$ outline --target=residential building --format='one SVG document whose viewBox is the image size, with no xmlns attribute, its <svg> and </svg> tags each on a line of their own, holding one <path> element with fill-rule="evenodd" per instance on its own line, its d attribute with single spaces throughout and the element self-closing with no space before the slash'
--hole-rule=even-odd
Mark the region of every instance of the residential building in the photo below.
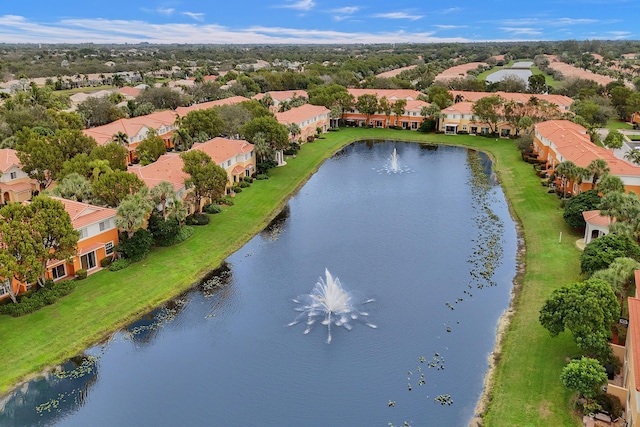
<svg viewBox="0 0 640 427">
<path fill-rule="evenodd" d="M 489 96 L 498 95 L 507 101 L 511 101 L 520 102 L 524 104 L 528 103 L 533 98 L 555 105 L 562 111 L 570 111 L 570 107 L 574 101 L 572 98 L 562 95 L 552 94 L 536 94 L 509 92 L 497 91 L 499 92 L 487 92 L 465 91 L 450 90 L 450 92 L 456 102 L 466 101 L 469 102 L 475 102 L 480 99 Z"/>
<path fill-rule="evenodd" d="M 618 158 L 614 155 L 613 151 L 593 144 L 585 128 L 568 120 L 551 120 L 534 125 L 533 153 L 540 159 L 545 160 L 549 173 L 560 163 L 566 160 L 571 161 L 580 167 L 586 168 L 591 161 L 597 159 L 602 159 L 606 161 L 611 174 L 621 178 L 627 192 L 632 191 L 640 194 L 640 166 L 634 164 Z M 588 177 L 581 182 L 569 182 L 567 189 L 567 194 L 576 194 L 591 188 L 592 178 Z"/>
<path fill-rule="evenodd" d="M 301 97 L 308 101 L 309 97 L 306 91 L 302 90 L 289 90 L 285 91 L 269 91 L 265 93 L 260 93 L 253 96 L 252 99 L 260 100 L 264 98 L 267 94 L 272 98 L 273 104 L 270 108 L 271 111 L 275 112 L 279 111 L 282 104 L 286 102 L 290 102 L 295 99 Z"/>
<path fill-rule="evenodd" d="M 276 113 L 275 116 L 278 122 L 284 125 L 297 124 L 300 129 L 300 133 L 296 135 L 290 135 L 290 140 L 303 142 L 307 141 L 309 137 L 313 137 L 317 133 L 317 129 L 321 129 L 321 133 L 326 133 L 330 123 L 330 110 L 323 106 L 318 106 L 309 104 L 305 104 L 301 106 L 292 108 L 284 112 Z"/>
<path fill-rule="evenodd" d="M 33 193 L 39 189 L 37 181 L 29 177 L 27 173 L 23 172 L 15 150 L 7 148 L 0 150 L 0 203 L 4 205 L 9 202 L 21 202 L 30 200 Z"/>
<path fill-rule="evenodd" d="M 601 215 L 600 210 L 592 210 L 590 211 L 584 211 L 582 214 L 586 223 L 584 236 L 583 240 L 585 245 L 590 243 L 594 239 L 609 234 L 609 226 L 615 222 L 615 218 Z"/>
<path fill-rule="evenodd" d="M 212 101 L 196 104 L 186 107 L 180 107 L 176 108 L 175 113 L 180 117 L 186 116 L 189 112 L 197 110 L 202 110 L 224 105 L 234 105 L 245 101 L 249 101 L 249 99 L 245 97 L 239 96 L 233 96 L 233 97 Z"/>
<path fill-rule="evenodd" d="M 349 93 L 356 99 L 365 94 L 375 94 L 379 101 L 383 96 L 392 104 L 398 100 L 406 100 L 406 105 L 403 113 L 399 117 L 392 113 L 388 116 L 379 111 L 369 117 L 369 123 L 366 123 L 367 119 L 366 115 L 354 109 L 345 113 L 343 118 L 347 124 L 351 126 L 360 126 L 369 125 L 381 128 L 387 128 L 391 126 L 396 126 L 405 129 L 417 130 L 425 118 L 421 114 L 422 108 L 430 105 L 429 103 L 417 99 L 421 93 L 419 91 L 404 89 L 348 89 Z"/>
<path fill-rule="evenodd" d="M 96 141 L 98 145 L 104 145 L 115 140 L 116 135 L 121 133 L 125 135 L 127 139 L 124 143 L 129 152 L 129 162 L 133 161 L 135 157 L 135 149 L 141 141 L 147 138 L 149 132 L 152 128 L 165 142 L 167 148 L 171 147 L 171 137 L 175 129 L 176 113 L 170 110 L 164 110 L 133 118 L 126 118 L 117 120 L 108 124 L 83 130 L 84 135 L 93 137 Z"/>
<path fill-rule="evenodd" d="M 247 176 L 252 176 L 256 170 L 256 159 L 253 149 L 253 145 L 244 140 L 233 140 L 222 138 L 215 138 L 203 143 L 197 143 L 190 149 L 203 151 L 211 157 L 214 162 L 226 170 L 228 177 L 227 189 Z M 137 175 L 151 189 L 163 181 L 169 181 L 177 193 L 179 199 L 186 201 L 189 191 L 184 185 L 185 180 L 190 176 L 182 170 L 184 164 L 179 153 L 171 152 L 163 155 L 155 162 L 145 166 L 134 165 L 129 167 L 128 171 Z"/>
<path fill-rule="evenodd" d="M 73 278 L 79 269 L 84 269 L 91 274 L 101 269 L 100 260 L 114 254 L 114 248 L 118 243 L 118 230 L 115 225 L 116 210 L 60 198 L 51 197 L 63 203 L 66 211 L 70 216 L 73 228 L 80 233 L 77 248 L 77 254 L 70 260 L 52 260 L 47 263 L 47 276 L 55 281 L 67 278 Z M 8 279 L 0 283 L 0 300 L 9 296 L 8 286 L 13 286 L 13 291 L 17 294 L 23 293 L 32 287 L 32 284 L 20 283 L 15 280 Z"/>
</svg>

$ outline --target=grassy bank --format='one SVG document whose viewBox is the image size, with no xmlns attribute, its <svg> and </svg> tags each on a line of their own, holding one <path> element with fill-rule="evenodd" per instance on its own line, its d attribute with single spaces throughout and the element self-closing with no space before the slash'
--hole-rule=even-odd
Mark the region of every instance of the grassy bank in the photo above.
<svg viewBox="0 0 640 427">
<path fill-rule="evenodd" d="M 532 425 L 576 426 L 580 423 L 570 414 L 569 397 L 558 378 L 567 356 L 577 355 L 577 351 L 567 335 L 554 339 L 537 322 L 538 311 L 552 290 L 561 285 L 578 279 L 578 252 L 573 243 L 580 237 L 567 228 L 562 219 L 558 200 L 541 186 L 530 165 L 522 162 L 511 141 L 465 136 L 425 135 L 410 131 L 343 129 L 313 143 L 305 144 L 296 159 L 289 158 L 287 166 L 273 170 L 272 179 L 255 183 L 236 197 L 234 206 L 213 217 L 209 225 L 197 228 L 192 238 L 175 247 L 155 249 L 147 259 L 119 272 L 101 271 L 80 282 L 73 294 L 38 312 L 21 318 L 0 317 L 0 362 L 5 369 L 0 370 L 0 394 L 7 391 L 20 380 L 76 354 L 157 305 L 182 293 L 263 228 L 296 189 L 300 187 L 328 156 L 351 141 L 364 138 L 381 138 L 462 144 L 488 151 L 496 159 L 495 167 L 516 215 L 523 225 L 527 249 L 525 258 L 527 270 L 520 282 L 522 287 L 518 300 L 518 310 L 507 332 L 486 418 L 486 426 Z M 558 243 L 560 232 L 564 232 L 562 242 Z"/>
</svg>

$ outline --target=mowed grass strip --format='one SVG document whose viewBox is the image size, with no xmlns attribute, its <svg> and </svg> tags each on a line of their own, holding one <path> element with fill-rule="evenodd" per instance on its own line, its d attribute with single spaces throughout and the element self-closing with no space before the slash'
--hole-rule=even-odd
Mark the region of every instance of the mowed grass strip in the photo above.
<svg viewBox="0 0 640 427">
<path fill-rule="evenodd" d="M 73 294 L 33 314 L 19 318 L 0 316 L 0 363 L 6 368 L 0 371 L 0 393 L 6 393 L 19 381 L 80 352 L 160 304 L 184 292 L 262 229 L 279 211 L 289 198 L 331 154 L 352 141 L 370 138 L 463 145 L 481 149 L 491 154 L 495 161 L 494 165 L 515 214 L 523 227 L 527 251 L 523 258 L 527 271 L 520 279 L 521 290 L 517 300 L 517 310 L 507 331 L 491 394 L 491 399 L 485 419 L 486 426 L 579 426 L 579 419 L 571 414 L 570 396 L 558 379 L 566 357 L 579 354 L 568 333 L 554 339 L 538 324 L 538 311 L 552 290 L 566 283 L 579 280 L 578 253 L 574 243 L 580 236 L 565 226 L 556 196 L 546 193 L 530 165 L 523 162 L 511 141 L 469 136 L 450 136 L 381 129 L 343 129 L 327 134 L 326 138 L 304 145 L 296 159 L 289 158 L 287 167 L 273 169 L 271 180 L 257 181 L 235 198 L 235 205 L 214 216 L 209 226 L 197 227 L 194 236 L 182 244 L 168 248 L 157 248 L 144 260 L 118 272 L 101 271 L 80 282 Z M 559 244 L 560 231 L 564 237 Z"/>
</svg>

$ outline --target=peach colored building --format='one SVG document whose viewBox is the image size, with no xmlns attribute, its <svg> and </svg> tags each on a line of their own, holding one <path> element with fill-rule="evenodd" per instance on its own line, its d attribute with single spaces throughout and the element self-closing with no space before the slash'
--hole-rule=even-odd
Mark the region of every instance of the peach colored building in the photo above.
<svg viewBox="0 0 640 427">
<path fill-rule="evenodd" d="M 441 110 L 441 116 L 438 120 L 438 129 L 448 135 L 454 135 L 460 133 L 467 133 L 471 135 L 485 135 L 491 133 L 491 126 L 487 123 L 478 120 L 473 113 L 473 102 L 459 102 Z M 497 123 L 497 133 L 503 137 L 507 137 L 515 133 L 513 126 L 506 122 L 502 121 Z"/>
<path fill-rule="evenodd" d="M 422 108 L 430 105 L 429 103 L 416 99 L 422 94 L 418 91 L 406 89 L 348 89 L 348 91 L 357 100 L 358 97 L 365 94 L 375 94 L 379 101 L 383 96 L 392 104 L 396 101 L 402 99 L 407 101 L 403 114 L 398 117 L 392 113 L 389 117 L 379 111 L 369 117 L 369 123 L 366 123 L 366 115 L 354 109 L 345 113 L 344 118 L 348 125 L 357 126 L 370 125 L 374 127 L 385 128 L 392 126 L 397 126 L 406 129 L 417 130 L 420 126 L 424 119 L 421 113 Z"/>
<path fill-rule="evenodd" d="M 608 216 L 601 215 L 600 210 L 592 210 L 590 211 L 584 211 L 582 215 L 586 223 L 584 238 L 583 238 L 585 245 L 590 243 L 594 239 L 609 234 L 609 226 L 615 222 L 615 218 L 612 219 Z"/>
<path fill-rule="evenodd" d="M 235 96 L 219 100 L 206 102 L 192 105 L 187 107 L 180 107 L 176 108 L 175 113 L 180 117 L 186 116 L 189 112 L 198 110 L 202 110 L 212 108 L 217 106 L 230 105 L 234 105 L 245 101 L 249 101 L 249 98 L 244 97 L 240 96 Z"/>
<path fill-rule="evenodd" d="M 206 142 L 194 144 L 191 150 L 201 150 L 211 157 L 214 162 L 226 170 L 228 178 L 227 189 L 247 176 L 252 176 L 256 170 L 256 159 L 253 149 L 253 145 L 244 140 L 233 140 L 222 138 L 215 138 Z M 171 183 L 179 199 L 186 200 L 189 190 L 185 188 L 184 181 L 190 176 L 182 170 L 184 164 L 179 153 L 171 152 L 163 155 L 155 162 L 145 166 L 134 165 L 129 167 L 128 171 L 137 175 L 151 189 L 163 181 L 167 181 Z"/>
<path fill-rule="evenodd" d="M 277 121 L 285 126 L 293 123 L 297 124 L 300 129 L 300 133 L 296 135 L 290 135 L 290 140 L 297 140 L 303 143 L 310 137 L 315 136 L 319 127 L 322 133 L 326 133 L 330 123 L 330 110 L 323 106 L 318 106 L 309 104 L 305 104 L 301 106 L 293 108 L 287 111 L 275 114 Z"/>
<path fill-rule="evenodd" d="M 611 346 L 615 355 L 622 361 L 622 385 L 613 384 L 611 380 L 607 386 L 607 393 L 619 397 L 624 409 L 622 418 L 626 421 L 625 427 L 636 427 L 640 426 L 640 299 L 633 297 L 628 297 L 628 303 L 629 315 L 628 324 L 628 328 L 625 345 L 624 347 L 612 344 Z M 640 280 L 640 276 L 637 270 L 635 276 L 636 280 Z"/>
<path fill-rule="evenodd" d="M 170 110 L 165 110 L 152 113 L 148 115 L 131 118 L 120 119 L 108 124 L 83 130 L 84 135 L 93 137 L 96 141 L 98 145 L 104 145 L 114 140 L 115 135 L 121 132 L 127 136 L 126 147 L 129 151 L 129 161 L 133 161 L 135 149 L 141 141 L 147 138 L 149 131 L 152 129 L 164 140 L 167 147 L 171 147 L 171 137 L 175 129 L 176 113 Z"/>
<path fill-rule="evenodd" d="M 535 94 L 508 92 L 499 91 L 497 92 L 487 92 L 465 91 L 449 90 L 454 99 L 460 101 L 475 102 L 487 96 L 498 95 L 507 101 L 519 102 L 525 104 L 533 98 L 555 105 L 562 111 L 569 111 L 574 101 L 572 98 L 563 95 L 551 94 Z"/>
<path fill-rule="evenodd" d="M 38 190 L 38 182 L 30 177 L 26 173 L 22 171 L 20 163 L 15 150 L 7 148 L 0 150 L 0 203 L 5 204 L 9 202 L 21 202 L 30 200 L 33 192 Z"/>
<path fill-rule="evenodd" d="M 62 260 L 52 260 L 47 263 L 47 276 L 55 281 L 66 278 L 73 278 L 79 269 L 85 269 L 90 274 L 100 270 L 100 260 L 108 256 L 113 256 L 114 248 L 118 242 L 118 231 L 115 225 L 116 210 L 60 198 L 51 197 L 63 203 L 66 211 L 69 215 L 74 229 L 80 232 L 77 248 L 77 254 L 70 261 Z M 31 288 L 32 284 L 20 283 L 14 280 L 11 284 L 15 293 L 20 294 Z M 0 299 L 8 297 L 10 292 L 6 289 L 11 281 L 7 280 L 0 282 Z"/>
<path fill-rule="evenodd" d="M 606 160 L 611 174 L 621 178 L 627 192 L 632 191 L 640 194 L 640 166 L 631 163 L 616 157 L 611 150 L 600 147 L 592 143 L 586 129 L 568 120 L 550 120 L 535 125 L 533 148 L 538 158 L 546 161 L 549 173 L 561 162 L 568 160 L 585 169 L 591 161 L 597 159 Z M 591 178 L 587 177 L 581 184 L 570 182 L 567 188 L 567 193 L 576 194 L 591 188 Z"/>
<path fill-rule="evenodd" d="M 273 106 L 269 107 L 271 111 L 276 112 L 280 109 L 280 105 L 285 102 L 291 102 L 293 99 L 302 97 L 308 101 L 309 97 L 307 92 L 304 90 L 287 90 L 285 91 L 269 91 L 265 93 L 260 93 L 253 96 L 252 99 L 260 100 L 264 98 L 267 94 L 270 95 L 273 101 Z"/>
</svg>

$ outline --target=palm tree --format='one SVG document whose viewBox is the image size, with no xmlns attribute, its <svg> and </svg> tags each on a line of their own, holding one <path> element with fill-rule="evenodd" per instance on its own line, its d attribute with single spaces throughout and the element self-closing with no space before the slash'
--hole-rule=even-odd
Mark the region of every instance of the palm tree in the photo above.
<svg viewBox="0 0 640 427">
<path fill-rule="evenodd" d="M 178 151 L 184 151 L 188 150 L 192 147 L 193 143 L 193 139 L 185 129 L 179 129 L 174 131 L 171 137 L 171 140 L 175 150 Z"/>
<path fill-rule="evenodd" d="M 592 175 L 592 189 L 595 189 L 599 177 L 609 172 L 609 168 L 607 162 L 603 159 L 598 158 L 591 161 L 586 168 L 590 175 Z"/>
<path fill-rule="evenodd" d="M 624 155 L 624 159 L 628 160 L 637 165 L 640 165 L 640 150 L 636 148 L 633 148 Z"/>
<path fill-rule="evenodd" d="M 606 173 L 602 178 L 598 186 L 598 191 L 604 195 L 613 192 L 617 192 L 624 193 L 625 190 L 623 181 L 617 176 Z"/>
<path fill-rule="evenodd" d="M 165 220 L 167 219 L 167 211 L 166 209 L 168 200 L 175 200 L 177 197 L 176 192 L 172 184 L 167 181 L 161 181 L 160 183 L 151 189 L 150 194 L 154 204 L 155 205 L 161 204 L 161 209 L 162 215 Z"/>
<path fill-rule="evenodd" d="M 129 238 L 133 237 L 135 231 L 143 226 L 150 211 L 150 203 L 139 193 L 131 195 L 127 195 L 118 206 L 115 219 L 115 226 L 127 232 Z"/>
<path fill-rule="evenodd" d="M 108 160 L 98 159 L 91 161 L 88 165 L 92 170 L 92 181 L 95 181 L 99 176 L 112 171 Z"/>
<path fill-rule="evenodd" d="M 266 141 L 266 139 L 263 133 L 257 132 L 253 138 L 254 150 L 257 158 L 260 162 L 264 162 L 273 158 L 273 150 L 270 145 Z"/>
<path fill-rule="evenodd" d="M 635 270 L 640 269 L 640 263 L 632 258 L 625 257 L 615 258 L 608 268 L 596 271 L 590 278 L 600 279 L 610 284 L 615 293 L 619 296 L 619 300 L 621 305 L 621 310 L 630 286 L 634 280 L 634 274 Z"/>
<path fill-rule="evenodd" d="M 569 178 L 575 174 L 575 169 L 578 167 L 571 161 L 563 161 L 557 165 L 554 171 L 555 175 L 561 178 L 561 182 L 563 193 L 563 199 L 566 198 L 566 188 L 569 181 Z"/>
<path fill-rule="evenodd" d="M 112 136 L 112 140 L 126 147 L 129 143 L 129 139 L 127 134 L 121 131 L 118 131 L 117 133 Z"/>
<path fill-rule="evenodd" d="M 301 130 L 299 125 L 296 123 L 291 123 L 286 126 L 293 140 L 295 140 L 296 135 L 300 134 Z"/>
<path fill-rule="evenodd" d="M 181 226 L 186 219 L 187 214 L 187 210 L 184 206 L 184 203 L 180 200 L 174 199 L 167 205 L 167 219 L 175 219 Z"/>
</svg>

